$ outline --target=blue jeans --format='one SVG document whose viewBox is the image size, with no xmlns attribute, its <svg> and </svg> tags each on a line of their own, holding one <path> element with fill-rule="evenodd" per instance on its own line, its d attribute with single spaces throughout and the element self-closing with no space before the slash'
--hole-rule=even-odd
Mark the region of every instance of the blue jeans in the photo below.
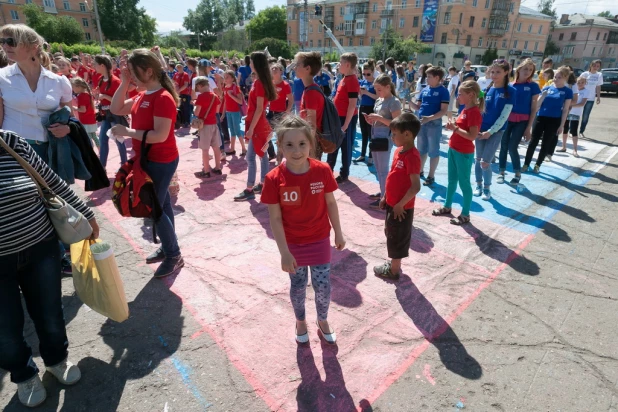
<svg viewBox="0 0 618 412">
<path fill-rule="evenodd" d="M 247 149 L 246 160 L 248 165 L 247 178 L 247 187 L 253 187 L 255 183 L 257 171 L 256 157 L 257 155 L 255 151 L 253 138 L 251 139 L 247 145 Z M 260 158 L 260 173 L 261 171 L 260 183 L 264 183 L 265 177 L 269 170 L 269 160 L 266 154 Z"/>
<path fill-rule="evenodd" d="M 492 175 L 491 162 L 495 154 L 496 150 L 502 139 L 504 131 L 498 131 L 492 135 L 487 139 L 475 139 L 476 149 L 475 173 L 477 185 L 481 185 L 483 182 L 485 187 L 489 187 L 491 185 Z M 487 164 L 486 168 L 481 167 L 481 161 Z"/>
<path fill-rule="evenodd" d="M 171 204 L 170 194 L 168 189 L 172 178 L 177 168 L 179 161 L 177 157 L 174 161 L 167 163 L 147 162 L 147 171 L 152 179 L 158 199 L 161 205 L 163 213 L 158 222 L 155 222 L 157 234 L 161 240 L 161 244 L 165 257 L 176 257 L 180 255 L 180 251 L 175 231 L 174 213 Z"/>
<path fill-rule="evenodd" d="M 37 155 L 42 159 L 44 163 L 48 164 L 49 162 L 48 154 L 49 146 L 49 142 L 39 143 L 29 141 L 29 143 Z"/>
<path fill-rule="evenodd" d="M 104 119 L 101 123 L 100 128 L 99 138 L 100 142 L 100 150 L 99 155 L 102 166 L 105 168 L 106 166 L 109 153 L 109 137 L 106 135 L 109 129 L 117 123 L 108 119 Z M 125 144 L 115 141 L 117 147 L 119 152 L 122 165 L 127 161 L 127 152 Z"/>
<path fill-rule="evenodd" d="M 349 175 L 349 169 L 351 164 L 354 141 L 356 137 L 356 128 L 358 119 L 358 115 L 354 115 L 351 120 L 347 129 L 346 128 L 345 136 L 340 148 L 342 154 L 340 174 L 341 178 L 347 179 Z M 328 154 L 327 161 L 332 171 L 334 169 L 339 151 L 339 148 L 332 153 Z M 345 116 L 340 116 L 341 125 L 345 124 Z"/>
<path fill-rule="evenodd" d="M 500 152 L 499 157 L 499 167 L 501 172 L 506 170 L 507 153 L 510 154 L 513 170 L 516 174 L 521 170 L 521 163 L 518 151 L 518 146 L 529 122 L 527 121 L 515 122 L 509 121 L 503 135 L 502 135 Z"/>
<path fill-rule="evenodd" d="M 587 101 L 584 106 L 580 125 L 580 134 L 584 132 L 586 128 L 587 124 L 589 120 L 590 114 L 593 108 L 595 103 L 595 99 L 593 98 Z"/>
<path fill-rule="evenodd" d="M 417 141 L 417 147 L 420 155 L 428 155 L 429 158 L 435 158 L 440 156 L 440 142 L 442 135 L 442 119 L 437 119 L 423 124 L 416 139 Z"/>
<path fill-rule="evenodd" d="M 59 250 L 57 235 L 53 235 L 22 251 L 0 257 L 0 324 L 0 368 L 11 372 L 11 382 L 18 383 L 27 381 L 38 373 L 38 369 L 32 358 L 32 351 L 24 337 L 24 314 L 20 294 L 21 289 L 28 312 L 34 324 L 40 344 L 39 351 L 46 366 L 53 366 L 63 361 L 68 356 L 68 341 L 63 313 Z"/>
</svg>

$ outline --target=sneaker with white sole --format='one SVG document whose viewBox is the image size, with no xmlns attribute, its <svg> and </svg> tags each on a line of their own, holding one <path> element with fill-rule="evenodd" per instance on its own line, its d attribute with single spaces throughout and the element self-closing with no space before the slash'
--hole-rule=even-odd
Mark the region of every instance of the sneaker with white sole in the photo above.
<svg viewBox="0 0 618 412">
<path fill-rule="evenodd" d="M 53 375 L 54 375 L 59 382 L 65 385 L 72 385 L 76 383 L 80 380 L 81 376 L 81 372 L 77 365 L 72 364 L 71 362 L 66 359 L 64 361 L 56 365 L 45 368 Z"/>
<path fill-rule="evenodd" d="M 505 182 L 505 175 L 501 174 L 497 177 L 497 180 L 496 180 L 498 184 L 504 184 Z"/>
<path fill-rule="evenodd" d="M 476 186 L 475 190 L 473 191 L 473 195 L 477 197 L 482 195 L 483 190 L 481 186 Z"/>
<path fill-rule="evenodd" d="M 491 199 L 491 193 L 490 189 L 486 188 L 488 189 L 483 189 L 483 194 L 481 198 L 483 200 L 487 201 Z"/>
<path fill-rule="evenodd" d="M 38 374 L 37 373 L 34 377 L 27 381 L 23 382 L 17 384 L 18 388 L 18 398 L 22 404 L 28 407 L 35 407 L 39 405 L 45 401 L 47 395 L 46 391 Z"/>
</svg>

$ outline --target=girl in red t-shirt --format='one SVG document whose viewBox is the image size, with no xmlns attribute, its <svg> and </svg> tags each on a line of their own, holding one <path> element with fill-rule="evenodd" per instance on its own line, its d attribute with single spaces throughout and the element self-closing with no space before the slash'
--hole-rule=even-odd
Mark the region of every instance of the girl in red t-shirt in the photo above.
<svg viewBox="0 0 618 412">
<path fill-rule="evenodd" d="M 70 80 L 74 94 L 76 94 L 77 106 L 73 109 L 77 112 L 80 123 L 81 122 L 89 136 L 93 141 L 98 149 L 100 147 L 100 143 L 96 133 L 97 129 L 96 116 L 95 112 L 94 101 L 90 87 L 86 81 L 80 77 L 76 77 Z"/>
<path fill-rule="evenodd" d="M 56 59 L 56 64 L 58 68 L 58 74 L 66 77 L 70 80 L 73 76 L 72 71 L 71 72 L 72 67 L 69 60 L 63 57 L 60 57 Z"/>
<path fill-rule="evenodd" d="M 223 115 L 220 120 L 223 121 L 226 117 L 230 135 L 230 150 L 224 153 L 228 155 L 236 155 L 235 146 L 236 137 L 239 141 L 242 149 L 240 156 L 245 156 L 246 154 L 245 142 L 242 138 L 240 127 L 241 119 L 240 106 L 243 101 L 243 97 L 234 72 L 230 70 L 225 72 L 223 82 L 224 80 L 223 97 L 224 95 Z"/>
<path fill-rule="evenodd" d="M 311 151 L 315 149 L 313 135 L 310 125 L 298 116 L 290 116 L 281 120 L 277 129 L 277 144 L 285 159 L 281 164 L 267 174 L 261 198 L 262 203 L 268 204 L 271 228 L 281 255 L 281 268 L 290 275 L 291 285 L 290 296 L 296 319 L 296 342 L 306 344 L 309 340 L 307 325 L 305 318 L 305 299 L 308 280 L 308 268 L 311 268 L 312 284 L 315 292 L 316 306 L 318 318 L 317 325 L 322 337 L 329 343 L 334 344 L 336 340 L 335 332 L 329 325 L 327 318 L 330 300 L 330 263 L 331 259 L 330 238 L 331 223 L 335 233 L 335 247 L 341 251 L 345 246 L 345 240 L 341 229 L 338 208 L 333 192 L 337 189 L 337 184 L 328 164 L 309 158 Z"/>
<path fill-rule="evenodd" d="M 455 123 L 449 121 L 446 126 L 447 130 L 454 131 L 449 141 L 448 162 L 448 184 L 445 202 L 443 207 L 432 211 L 433 216 L 451 214 L 453 198 L 457 188 L 458 182 L 463 196 L 462 212 L 457 218 L 453 218 L 449 221 L 455 225 L 462 225 L 470 222 L 470 210 L 473 196 L 471 182 L 471 170 L 474 163 L 474 142 L 478 135 L 482 122 L 482 113 L 485 103 L 481 93 L 480 87 L 475 80 L 468 80 L 459 86 L 458 103 L 465 106 L 464 110 L 458 116 Z"/>
<path fill-rule="evenodd" d="M 146 171 L 152 180 L 163 213 L 159 220 L 155 222 L 156 231 L 161 241 L 161 247 L 145 259 L 147 263 L 162 262 L 153 275 L 159 278 L 177 273 L 184 265 L 174 228 L 174 215 L 171 204 L 169 187 L 179 162 L 179 155 L 174 132 L 174 123 L 179 99 L 171 80 L 161 68 L 161 63 L 154 53 L 145 49 L 135 49 L 129 57 L 123 49 L 121 60 L 122 81 L 112 99 L 110 110 L 120 116 L 131 114 L 131 128 L 116 124 L 111 130 L 114 135 L 131 137 L 138 165 L 141 154 L 141 145 L 144 138 L 149 146 L 146 165 Z M 138 88 L 145 88 L 133 99 L 126 99 L 126 94 L 133 78 Z"/>
<path fill-rule="evenodd" d="M 250 68 L 257 74 L 257 78 L 253 84 L 249 94 L 247 114 L 245 121 L 245 139 L 248 143 L 246 160 L 248 165 L 247 188 L 241 193 L 234 197 L 234 201 L 247 201 L 255 198 L 255 193 L 261 193 L 265 176 L 269 169 L 269 160 L 265 153 L 272 130 L 266 118 L 266 107 L 269 101 L 276 100 L 276 91 L 273 84 L 266 54 L 262 52 L 253 52 L 250 57 Z M 255 185 L 257 171 L 256 162 L 256 154 L 261 160 L 261 179 L 259 184 Z"/>
</svg>

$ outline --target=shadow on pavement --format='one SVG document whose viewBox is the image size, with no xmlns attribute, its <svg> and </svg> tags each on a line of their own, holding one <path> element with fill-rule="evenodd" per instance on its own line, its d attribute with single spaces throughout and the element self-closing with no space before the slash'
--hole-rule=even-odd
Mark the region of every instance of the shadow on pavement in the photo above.
<svg viewBox="0 0 618 412">
<path fill-rule="evenodd" d="M 361 306 L 363 301 L 361 293 L 357 290 L 357 285 L 364 281 L 367 276 L 367 261 L 358 254 L 347 249 L 340 252 L 333 248 L 332 253 L 337 253 L 346 255 L 331 269 L 330 275 L 332 284 L 331 297 L 331 301 L 345 307 L 352 308 Z"/>
</svg>

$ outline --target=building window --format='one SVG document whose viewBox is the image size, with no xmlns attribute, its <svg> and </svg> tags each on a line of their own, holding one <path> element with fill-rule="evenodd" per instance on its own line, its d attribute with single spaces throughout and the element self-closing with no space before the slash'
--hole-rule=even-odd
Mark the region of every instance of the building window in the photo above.
<svg viewBox="0 0 618 412">
<path fill-rule="evenodd" d="M 472 35 L 471 37 L 471 35 L 467 35 L 466 42 L 465 46 L 471 46 Z"/>
<path fill-rule="evenodd" d="M 447 42 L 447 33 L 442 33 L 441 38 L 441 44 L 446 44 Z"/>
<path fill-rule="evenodd" d="M 576 38 L 577 32 L 572 32 L 570 38 L 570 40 L 575 40 Z"/>
<path fill-rule="evenodd" d="M 477 4 L 478 0 L 473 0 L 472 2 L 472 6 L 475 7 L 477 7 Z"/>
<path fill-rule="evenodd" d="M 539 42 L 537 42 L 539 41 L 535 42 L 534 50 L 536 51 L 538 50 Z"/>
<path fill-rule="evenodd" d="M 500 47 L 505 48 L 506 48 L 506 41 L 507 43 L 506 39 L 503 39 L 502 42 L 502 46 Z"/>
<path fill-rule="evenodd" d="M 292 32 L 291 26 L 288 26 L 288 34 L 289 36 Z"/>
<path fill-rule="evenodd" d="M 64 10 L 70 10 L 70 4 L 68 0 L 64 0 L 63 2 L 63 6 Z"/>
<path fill-rule="evenodd" d="M 480 37 L 477 44 L 478 47 L 482 47 L 483 43 L 483 39 L 484 38 Z"/>
<path fill-rule="evenodd" d="M 354 39 L 350 38 L 348 40 L 348 45 L 349 47 L 353 46 L 353 40 Z"/>
<path fill-rule="evenodd" d="M 528 41 L 525 41 L 524 44 L 524 50 L 527 50 L 528 48 Z"/>
<path fill-rule="evenodd" d="M 376 29 L 377 27 L 377 21 L 375 20 L 374 19 L 371 23 L 371 29 Z"/>
<path fill-rule="evenodd" d="M 509 12 L 512 13 L 513 13 L 514 9 L 514 2 L 512 2 L 510 3 Z"/>
<path fill-rule="evenodd" d="M 311 24 L 309 27 L 309 33 L 313 33 L 313 27 Z"/>
<path fill-rule="evenodd" d="M 318 39 L 318 47 L 321 48 L 322 46 L 322 40 L 320 39 Z"/>
<path fill-rule="evenodd" d="M 340 7 L 340 16 L 344 16 L 345 10 L 345 8 L 344 7 Z"/>
<path fill-rule="evenodd" d="M 401 7 L 402 9 L 406 9 L 407 7 L 407 0 L 402 0 Z"/>
<path fill-rule="evenodd" d="M 513 44 L 513 48 L 516 49 L 517 49 L 518 44 L 518 40 L 514 40 Z"/>
<path fill-rule="evenodd" d="M 530 24 L 528 29 L 528 33 L 531 33 L 532 31 L 533 26 L 534 25 Z"/>
<path fill-rule="evenodd" d="M 600 57 L 603 53 L 603 46 L 601 46 L 599 50 L 599 55 Z"/>
<path fill-rule="evenodd" d="M 604 42 L 607 38 L 607 33 L 608 32 L 604 33 L 603 40 Z"/>
<path fill-rule="evenodd" d="M 520 32 L 521 32 L 522 25 L 521 21 L 519 24 L 518 22 L 517 31 Z"/>
<path fill-rule="evenodd" d="M 485 5 L 485 9 L 488 9 L 490 5 L 490 0 L 486 0 Z"/>
<path fill-rule="evenodd" d="M 596 47 L 593 47 L 591 55 L 594 56 L 596 51 Z"/>
<path fill-rule="evenodd" d="M 559 41 L 562 41 L 564 37 L 564 33 L 560 33 L 559 36 Z"/>
<path fill-rule="evenodd" d="M 370 40 L 370 45 L 373 46 L 375 42 L 375 38 L 373 37 L 371 37 Z"/>
<path fill-rule="evenodd" d="M 86 7 L 85 3 L 79 3 L 79 7 L 81 12 L 86 12 Z M 290 19 L 291 21 L 291 18 Z"/>
<path fill-rule="evenodd" d="M 511 22 L 509 21 L 507 21 L 506 30 L 509 31 L 510 29 Z"/>
<path fill-rule="evenodd" d="M 16 10 L 12 10 L 10 11 L 11 17 L 14 20 L 19 20 L 19 16 L 17 11 Z"/>
<path fill-rule="evenodd" d="M 52 8 L 55 8 L 55 5 L 54 0 L 44 0 L 44 6 Z"/>
<path fill-rule="evenodd" d="M 26 0 L 25 3 L 26 4 L 32 4 L 32 0 Z"/>
<path fill-rule="evenodd" d="M 85 39 L 87 40 L 91 40 L 91 34 L 87 32 L 85 34 Z"/>
<path fill-rule="evenodd" d="M 376 3 L 374 3 L 373 6 L 373 12 L 376 13 L 378 8 L 378 4 Z"/>
<path fill-rule="evenodd" d="M 359 46 L 364 46 L 364 38 L 360 38 L 359 41 Z"/>
<path fill-rule="evenodd" d="M 418 16 L 414 16 L 413 19 L 413 27 L 418 27 L 419 23 L 419 18 Z"/>
<path fill-rule="evenodd" d="M 309 43 L 309 47 L 311 47 L 312 49 L 313 45 L 313 40 L 310 40 Z"/>
<path fill-rule="evenodd" d="M 485 28 L 487 23 L 487 19 L 485 18 L 483 18 L 482 21 L 481 27 L 484 28 Z"/>
<path fill-rule="evenodd" d="M 405 26 L 405 18 L 400 18 L 399 27 L 402 28 Z"/>
<path fill-rule="evenodd" d="M 343 39 L 344 38 L 340 38 L 339 41 L 339 42 L 342 46 L 344 44 Z"/>
<path fill-rule="evenodd" d="M 542 34 L 543 30 L 543 26 L 541 24 L 539 27 L 538 34 Z"/>
<path fill-rule="evenodd" d="M 445 12 L 444 17 L 444 24 L 450 24 L 451 20 L 451 12 Z"/>
<path fill-rule="evenodd" d="M 474 27 L 474 25 L 475 17 L 473 16 L 471 16 L 469 22 L 469 27 Z"/>
<path fill-rule="evenodd" d="M 421 4 L 421 0 L 415 0 L 415 8 L 420 8 Z"/>
<path fill-rule="evenodd" d="M 292 20 L 293 13 L 290 11 L 287 16 L 288 21 L 291 20 Z M 85 10 L 81 10 L 81 4 L 83 3 L 80 3 L 80 11 L 84 11 Z"/>
<path fill-rule="evenodd" d="M 83 18 L 82 21 L 83 27 L 89 27 L 89 23 L 87 18 Z"/>
<path fill-rule="evenodd" d="M 318 33 L 322 33 L 322 25 L 318 24 Z"/>
<path fill-rule="evenodd" d="M 552 40 L 552 34 L 549 34 L 548 36 L 548 40 Z"/>
<path fill-rule="evenodd" d="M 463 13 L 460 13 L 459 18 L 459 23 L 461 26 L 463 18 Z"/>
<path fill-rule="evenodd" d="M 15 0 L 8 0 L 8 3 L 11 4 L 15 4 Z"/>
</svg>

